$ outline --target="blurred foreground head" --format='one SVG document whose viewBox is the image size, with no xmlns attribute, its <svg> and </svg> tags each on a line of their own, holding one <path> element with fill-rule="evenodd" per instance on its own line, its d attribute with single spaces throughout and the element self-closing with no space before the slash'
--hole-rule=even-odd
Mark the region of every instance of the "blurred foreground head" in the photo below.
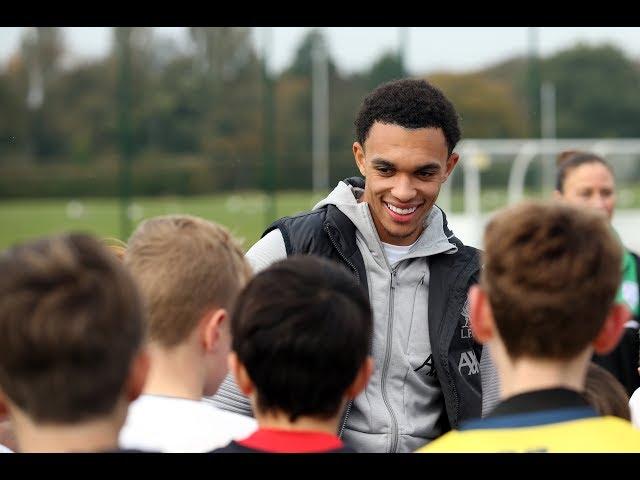
<svg viewBox="0 0 640 480">
<path fill-rule="evenodd" d="M 225 227 L 198 217 L 187 215 L 167 215 L 147 219 L 139 225 L 129 239 L 124 261 L 140 288 L 148 314 L 148 325 L 149 339 L 165 347 L 172 347 L 187 339 L 204 313 L 215 307 L 230 309 L 240 291 L 251 275 L 251 270 L 238 243 Z"/>
<path fill-rule="evenodd" d="M 231 344 L 229 313 L 238 295 L 252 274 L 240 245 L 225 227 L 198 217 L 187 215 L 166 215 L 148 219 L 141 223 L 129 239 L 124 261 L 139 287 L 145 305 L 148 337 L 151 345 L 150 354 L 165 357 L 178 351 L 189 351 L 188 358 L 197 360 L 195 365 L 182 360 L 187 369 L 205 371 L 202 395 L 213 395 L 228 372 L 227 359 Z M 167 373 L 154 368 L 153 363 L 149 383 L 159 376 L 166 378 Z M 174 382 L 184 382 L 185 376 L 180 375 Z M 178 360 L 173 357 L 170 361 L 174 365 Z"/>
<path fill-rule="evenodd" d="M 626 308 L 612 303 L 620 282 L 622 250 L 603 216 L 591 211 L 563 204 L 524 203 L 504 210 L 495 215 L 486 228 L 484 239 L 484 265 L 481 278 L 481 291 L 486 295 L 495 326 L 509 356 L 514 360 L 522 357 L 553 360 L 566 360 L 577 356 L 591 344 L 599 354 L 614 347 L 626 318 L 616 318 L 615 328 L 604 321 L 613 313 L 629 316 Z"/>
<path fill-rule="evenodd" d="M 136 385 L 131 393 L 128 382 L 133 360 L 142 342 L 143 332 L 141 303 L 132 279 L 118 260 L 100 241 L 83 234 L 70 234 L 40 239 L 14 247 L 0 255 L 0 392 L 9 406 L 18 409 L 34 423 L 73 424 L 95 420 L 112 414 L 117 407 L 139 394 L 142 385 Z"/>
</svg>

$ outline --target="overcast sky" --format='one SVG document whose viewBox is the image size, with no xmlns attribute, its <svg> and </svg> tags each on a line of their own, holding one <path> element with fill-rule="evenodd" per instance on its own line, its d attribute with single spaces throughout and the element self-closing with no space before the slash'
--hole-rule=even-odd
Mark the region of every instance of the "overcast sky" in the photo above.
<svg viewBox="0 0 640 480">
<path fill-rule="evenodd" d="M 403 30 L 407 38 L 406 61 L 411 74 L 422 74 L 442 70 L 460 72 L 482 68 L 515 55 L 528 53 L 531 28 L 522 27 L 325 27 L 331 54 L 340 70 L 348 73 L 366 68 L 383 52 L 398 49 Z M 538 27 L 533 29 L 538 40 L 538 54 L 545 56 L 573 45 L 580 41 L 593 45 L 608 42 L 620 46 L 631 59 L 640 60 L 640 28 L 626 27 Z M 112 38 L 112 30 L 107 27 L 65 27 L 65 39 L 72 61 L 88 59 L 106 54 Z M 258 47 L 263 43 L 266 32 L 270 31 L 272 51 L 270 62 L 272 70 L 279 71 L 288 65 L 308 27 L 260 27 L 253 30 L 255 41 Z M 0 27 L 0 64 L 4 64 L 11 54 L 18 48 L 25 27 Z M 183 46 L 187 45 L 186 29 L 182 27 L 158 27 L 153 30 L 159 35 L 172 36 Z"/>
</svg>

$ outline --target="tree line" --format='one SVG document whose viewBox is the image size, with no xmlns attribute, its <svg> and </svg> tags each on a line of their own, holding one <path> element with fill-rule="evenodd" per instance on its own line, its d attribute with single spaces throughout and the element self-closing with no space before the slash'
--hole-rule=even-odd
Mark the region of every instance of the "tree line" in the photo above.
<svg viewBox="0 0 640 480">
<path fill-rule="evenodd" d="M 134 195 L 195 194 L 230 189 L 255 189 L 263 186 L 264 168 L 265 123 L 270 121 L 273 131 L 276 187 L 283 189 L 307 189 L 311 187 L 312 103 L 312 50 L 323 34 L 313 29 L 302 39 L 289 66 L 272 78 L 273 116 L 265 116 L 263 108 L 266 94 L 261 53 L 255 50 L 249 28 L 216 28 L 190 27 L 188 49 L 179 49 L 174 40 L 156 35 L 152 28 L 131 28 L 125 31 L 131 60 L 128 103 L 133 179 L 132 191 Z M 52 26 L 26 30 L 20 46 L 0 72 L 0 197 L 117 195 L 121 128 L 117 104 L 122 69 L 116 41 L 106 57 L 65 66 L 65 47 L 61 30 Z M 422 76 L 441 88 L 453 101 L 460 113 L 464 138 L 519 138 L 540 136 L 540 102 L 531 80 L 550 82 L 556 87 L 557 137 L 640 137 L 640 65 L 613 45 L 579 45 L 544 58 L 516 57 L 477 71 L 465 73 L 434 73 Z M 408 75 L 397 51 L 384 52 L 369 68 L 353 73 L 341 72 L 328 52 L 330 183 L 356 173 L 350 153 L 354 135 L 353 119 L 363 97 L 379 83 Z"/>
</svg>

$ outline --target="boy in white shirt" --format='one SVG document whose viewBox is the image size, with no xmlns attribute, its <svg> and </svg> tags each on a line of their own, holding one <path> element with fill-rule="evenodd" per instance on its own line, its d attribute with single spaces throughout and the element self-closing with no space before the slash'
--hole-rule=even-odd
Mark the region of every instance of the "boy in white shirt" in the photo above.
<svg viewBox="0 0 640 480">
<path fill-rule="evenodd" d="M 124 261 L 140 288 L 147 312 L 148 349 L 151 359 L 151 368 L 142 396 L 131 405 L 126 423 L 121 432 L 120 443 L 123 448 L 168 452 L 205 452 L 226 444 L 233 439 L 245 437 L 256 429 L 256 422 L 251 418 L 218 409 L 212 403 L 202 400 L 202 396 L 214 394 L 228 371 L 227 362 L 231 339 L 229 323 L 229 311 L 240 291 L 251 275 L 251 271 L 238 244 L 225 228 L 197 217 L 182 215 L 170 215 L 148 219 L 138 227 L 129 240 Z"/>
</svg>

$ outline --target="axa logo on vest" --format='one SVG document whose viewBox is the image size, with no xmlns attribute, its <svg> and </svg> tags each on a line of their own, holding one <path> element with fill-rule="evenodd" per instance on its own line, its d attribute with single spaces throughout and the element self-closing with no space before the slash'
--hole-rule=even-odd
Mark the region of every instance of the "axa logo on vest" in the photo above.
<svg viewBox="0 0 640 480">
<path fill-rule="evenodd" d="M 459 359 L 458 369 L 461 374 L 466 374 L 468 376 L 479 373 L 479 364 L 476 356 L 474 350 L 467 350 L 469 351 L 462 352 Z M 466 367 L 468 370 L 464 371 L 462 369 Z"/>
</svg>

